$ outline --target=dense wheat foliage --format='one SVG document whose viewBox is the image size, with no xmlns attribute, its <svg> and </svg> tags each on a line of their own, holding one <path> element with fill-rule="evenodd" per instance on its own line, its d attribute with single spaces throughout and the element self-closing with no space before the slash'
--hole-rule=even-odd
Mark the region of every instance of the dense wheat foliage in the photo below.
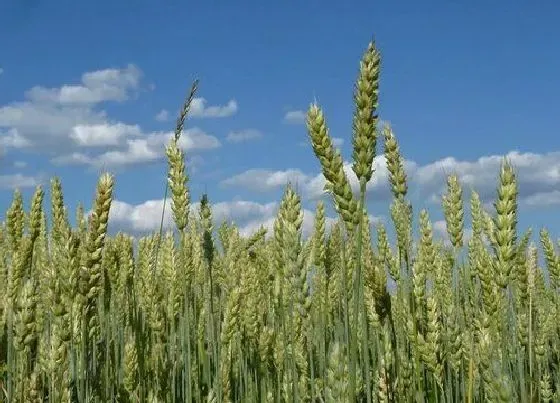
<svg viewBox="0 0 560 403">
<path fill-rule="evenodd" d="M 7 402 L 548 402 L 560 400 L 560 254 L 548 231 L 540 231 L 540 248 L 531 243 L 531 233 L 517 234 L 517 184 L 514 168 L 505 160 L 498 175 L 495 207 L 487 212 L 476 191 L 464 196 L 458 176 L 450 175 L 442 203 L 450 242 L 436 240 L 427 211 L 414 211 L 407 197 L 407 178 L 396 138 L 390 126 L 379 127 L 377 114 L 380 65 L 380 54 L 372 42 L 364 53 L 354 91 L 353 142 L 353 168 L 361 189 L 354 195 L 339 151 L 333 146 L 322 109 L 314 104 L 308 109 L 307 131 L 340 221 L 332 228 L 326 228 L 325 204 L 317 204 L 314 233 L 303 240 L 301 199 L 290 185 L 286 188 L 270 237 L 264 229 L 245 239 L 234 226 L 213 222 L 210 199 L 202 196 L 197 214 L 193 214 L 183 151 L 178 144 L 196 87 L 196 82 L 178 117 L 175 137 L 167 147 L 169 197 L 176 228 L 168 233 L 161 231 L 136 242 L 123 232 L 113 237 L 106 234 L 115 179 L 107 173 L 100 177 L 89 217 L 80 209 L 74 229 L 69 223 L 60 180 L 51 180 L 49 207 L 43 203 L 44 189 L 36 189 L 29 212 L 24 210 L 22 196 L 16 192 L 0 229 L 0 400 Z M 385 226 L 371 227 L 366 209 L 366 185 L 376 173 L 371 169 L 378 148 L 383 148 L 394 196 L 389 212 L 396 235 L 393 243 Z M 464 217 L 465 203 L 470 203 L 470 217 Z M 466 227 L 472 228 L 472 236 L 466 237 Z"/>
</svg>

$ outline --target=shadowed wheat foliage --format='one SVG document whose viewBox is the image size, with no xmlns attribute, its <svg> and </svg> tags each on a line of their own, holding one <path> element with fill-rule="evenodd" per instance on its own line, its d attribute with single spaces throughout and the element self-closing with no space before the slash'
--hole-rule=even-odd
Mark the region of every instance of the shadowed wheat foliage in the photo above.
<svg viewBox="0 0 560 403">
<path fill-rule="evenodd" d="M 114 181 L 110 173 L 100 176 L 90 215 L 78 210 L 75 227 L 70 226 L 61 183 L 56 177 L 50 183 L 50 206 L 43 205 L 44 190 L 38 186 L 26 212 L 21 194 L 16 191 L 0 229 L 0 400 L 7 402 L 511 402 L 552 402 L 560 400 L 560 293 L 560 247 L 544 229 L 540 233 L 540 246 L 531 243 L 531 233 L 517 233 L 517 182 L 514 168 L 505 160 L 498 177 L 495 207 L 488 212 L 475 190 L 465 196 L 457 175 L 450 175 L 442 202 L 450 242 L 435 239 L 428 211 L 414 211 L 407 197 L 407 175 L 395 135 L 389 125 L 380 126 L 377 114 L 381 57 L 373 42 L 364 52 L 354 90 L 355 109 L 352 119 L 353 170 L 359 182 L 359 192 L 353 193 L 340 151 L 334 147 L 321 106 L 312 104 L 307 113 L 307 133 L 327 183 L 325 189 L 340 219 L 331 229 L 326 227 L 326 205 L 318 202 L 312 236 L 302 238 L 302 200 L 291 185 L 287 185 L 270 237 L 263 227 L 250 237 L 242 237 L 236 226 L 213 222 L 211 200 L 202 194 L 198 211 L 193 214 L 184 154 L 179 142 L 198 83 L 194 84 L 180 112 L 174 136 L 167 147 L 169 199 L 176 229 L 143 237 L 136 242 L 129 234 L 107 235 Z M 384 149 L 393 198 L 389 211 L 396 236 L 393 242 L 384 226 L 371 227 L 366 206 L 366 186 L 376 174 L 373 162 L 379 147 Z M 465 199 L 470 203 L 470 217 L 464 217 Z M 467 238 L 467 224 L 473 231 Z"/>
</svg>

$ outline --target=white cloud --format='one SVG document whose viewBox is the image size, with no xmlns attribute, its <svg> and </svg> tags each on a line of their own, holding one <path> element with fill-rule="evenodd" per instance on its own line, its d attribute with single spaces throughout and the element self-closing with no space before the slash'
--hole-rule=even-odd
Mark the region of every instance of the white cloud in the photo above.
<svg viewBox="0 0 560 403">
<path fill-rule="evenodd" d="M 56 165 L 93 165 L 93 159 L 82 153 L 78 152 L 73 152 L 73 153 L 62 155 L 54 158 L 50 161 Z"/>
<path fill-rule="evenodd" d="M 293 110 L 287 112 L 284 117 L 284 122 L 291 124 L 301 124 L 305 123 L 306 117 L 306 112 L 305 112 L 301 110 Z"/>
<path fill-rule="evenodd" d="M 137 88 L 142 74 L 140 70 L 135 66 L 131 64 L 123 69 L 116 69 L 114 68 L 85 73 L 82 76 L 82 84 L 76 85 L 65 85 L 59 88 L 46 88 L 39 86 L 34 87 L 27 91 L 26 96 L 31 102 L 64 105 L 91 105 L 106 101 L 123 101 L 129 99 L 129 91 Z"/>
<path fill-rule="evenodd" d="M 163 158 L 165 147 L 172 135 L 171 131 L 144 133 L 139 126 L 116 121 L 109 120 L 105 111 L 98 108 L 106 101 L 122 102 L 129 99 L 138 92 L 142 75 L 141 71 L 133 65 L 120 69 L 107 69 L 84 73 L 79 84 L 66 84 L 53 88 L 36 86 L 25 92 L 25 100 L 0 106 L 0 150 L 25 149 L 25 151 L 46 154 L 52 163 L 59 165 L 69 164 L 89 166 L 95 168 L 113 168 L 150 162 Z M 179 143 L 183 149 L 191 151 L 212 149 L 221 145 L 219 140 L 197 128 L 186 130 Z M 235 99 L 222 106 L 207 106 L 205 98 L 195 98 L 191 107 L 191 115 L 201 117 L 224 117 L 233 115 L 238 110 Z M 169 118 L 167 111 L 163 110 L 158 114 L 158 118 Z M 236 141 L 241 134 L 237 133 L 230 140 Z M 244 136 L 255 136 L 255 133 L 247 132 Z"/>
<path fill-rule="evenodd" d="M 159 228 L 161 220 L 163 205 L 163 200 L 149 200 L 137 205 L 132 205 L 118 200 L 114 200 L 111 205 L 109 220 L 109 224 L 114 230 L 116 228 L 138 232 L 150 232 L 155 231 Z M 173 228 L 173 223 L 170 200 L 166 201 L 166 213 L 164 217 L 164 228 L 169 229 Z"/>
<path fill-rule="evenodd" d="M 31 142 L 24 137 L 20 135 L 19 131 L 16 129 L 10 129 L 5 132 L 0 132 L 1 137 L 0 138 L 0 145 L 6 148 L 18 148 L 18 149 L 30 147 L 32 145 Z"/>
<path fill-rule="evenodd" d="M 245 130 L 229 132 L 225 140 L 232 143 L 237 143 L 244 142 L 257 139 L 262 137 L 262 133 L 255 129 L 247 129 Z"/>
<path fill-rule="evenodd" d="M 373 164 L 374 173 L 370 181 L 367 185 L 367 192 L 371 193 L 375 193 L 376 200 L 383 199 L 388 199 L 390 196 L 390 191 L 388 183 L 389 174 L 384 154 L 374 157 Z M 310 178 L 305 187 L 304 193 L 311 199 L 318 199 L 324 195 L 324 188 L 326 181 L 322 173 Z M 352 162 L 347 161 L 343 163 L 343 169 L 349 181 L 352 190 L 355 194 L 359 192 L 360 184 L 352 168 Z M 415 163 L 411 161 L 405 161 L 405 168 L 409 174 L 415 167 Z"/>
<path fill-rule="evenodd" d="M 14 103 L 0 108 L 0 136 L 3 142 L 7 143 L 6 137 L 14 138 L 15 135 L 23 140 L 16 142 L 10 141 L 10 146 L 14 148 L 31 147 L 44 150 L 46 147 L 52 149 L 66 148 L 74 142 L 69 142 L 69 136 L 74 126 L 82 124 L 101 124 L 106 122 L 104 114 L 100 112 L 96 112 L 89 108 L 79 107 L 62 107 L 58 105 L 45 105 L 26 101 L 27 102 Z"/>
<path fill-rule="evenodd" d="M 58 165 L 88 165 L 97 168 L 115 168 L 154 161 L 164 158 L 165 154 L 165 147 L 174 135 L 172 132 L 157 132 L 131 139 L 126 139 L 126 146 L 121 150 L 112 150 L 96 155 L 90 155 L 80 152 L 76 152 L 60 156 L 52 159 L 52 162 Z M 222 145 L 216 137 L 208 134 L 198 128 L 193 128 L 184 131 L 179 141 L 179 145 L 184 151 L 206 150 L 216 148 Z"/>
<path fill-rule="evenodd" d="M 213 212 L 217 211 L 221 211 L 222 215 L 215 215 L 217 224 L 221 222 L 217 217 L 223 217 L 228 220 L 233 220 L 238 226 L 242 235 L 246 236 L 250 236 L 262 226 L 268 230 L 267 235 L 270 236 L 273 234 L 274 223 L 276 219 L 279 203 L 269 203 L 264 205 L 252 202 L 227 202 L 225 203 L 219 203 L 213 206 Z M 312 235 L 314 231 L 315 211 L 308 209 L 303 209 L 302 236 L 305 239 Z M 334 224 L 338 221 L 338 218 L 330 217 L 325 217 L 325 228 L 328 233 Z M 370 224 L 375 225 L 382 221 L 378 216 L 369 215 Z M 250 212 L 244 211 L 245 214 L 240 214 L 239 203 L 242 203 L 246 207 L 251 207 Z"/>
<path fill-rule="evenodd" d="M 293 169 L 282 171 L 274 171 L 259 169 L 253 169 L 231 177 L 220 182 L 223 186 L 244 188 L 260 192 L 264 192 L 283 187 L 290 182 L 296 185 L 306 184 L 310 178 L 298 169 Z"/>
<path fill-rule="evenodd" d="M 549 206 L 560 206 L 560 190 L 554 190 L 547 192 L 539 192 L 529 196 L 525 198 L 524 203 L 529 206 L 533 206 L 537 207 L 538 206 L 542 207 Z"/>
<path fill-rule="evenodd" d="M 18 188 L 21 189 L 31 187 L 35 187 L 42 182 L 37 178 L 23 175 L 18 173 L 19 174 L 5 175 L 0 175 L 0 189 L 14 189 Z"/>
<path fill-rule="evenodd" d="M 273 202 L 262 204 L 251 201 L 237 200 L 238 201 L 219 202 L 212 205 L 212 211 L 215 222 L 220 223 L 224 221 L 224 220 L 245 223 L 256 219 L 263 220 L 275 216 L 278 208 L 278 202 Z M 199 206 L 195 206 L 196 209 Z"/>
<path fill-rule="evenodd" d="M 23 161 L 15 161 L 13 165 L 14 165 L 14 167 L 19 169 L 27 167 L 27 162 Z"/>
<path fill-rule="evenodd" d="M 91 165 L 109 168 L 138 164 L 157 160 L 164 153 L 158 153 L 158 151 L 151 147 L 145 139 L 140 139 L 136 140 L 127 140 L 128 146 L 125 150 L 108 151 L 96 157 L 91 160 Z"/>
<path fill-rule="evenodd" d="M 107 121 L 106 112 L 94 109 L 99 104 L 108 101 L 122 102 L 128 99 L 138 88 L 142 74 L 137 67 L 130 65 L 122 69 L 108 69 L 89 72 L 82 75 L 81 84 L 63 85 L 57 88 L 33 87 L 25 93 L 25 100 L 0 106 L 0 143 L 10 148 L 33 148 L 44 152 L 63 153 L 72 149 L 75 144 L 71 137 L 80 127 L 102 125 L 111 126 Z"/>
<path fill-rule="evenodd" d="M 110 214 L 110 224 L 128 230 L 140 232 L 150 232 L 159 229 L 163 205 L 163 199 L 151 200 L 135 205 L 130 204 L 117 200 L 112 203 Z M 265 204 L 261 204 L 249 201 L 232 201 L 228 202 L 221 202 L 212 204 L 212 210 L 214 222 L 218 225 L 225 220 L 247 225 L 255 221 L 264 222 L 270 217 L 274 217 L 278 207 L 278 203 L 274 202 Z M 164 228 L 170 229 L 174 226 L 169 198 L 166 203 L 166 211 L 164 219 Z M 199 202 L 191 204 L 191 214 L 198 214 Z"/>
<path fill-rule="evenodd" d="M 226 201 L 212 204 L 213 219 L 216 227 L 224 221 L 231 222 L 237 225 L 242 235 L 249 236 L 263 226 L 268 229 L 268 236 L 272 235 L 274 223 L 279 206 L 278 202 L 260 204 L 252 201 Z M 111 208 L 109 222 L 112 230 L 125 230 L 140 233 L 152 232 L 159 230 L 163 205 L 163 200 L 150 200 L 134 205 L 118 200 L 113 201 Z M 302 225 L 302 234 L 305 239 L 312 234 L 314 226 L 315 212 L 308 209 L 303 209 L 304 217 Z M 164 220 L 164 229 L 168 230 L 174 228 L 170 201 L 167 199 Z M 326 226 L 327 232 L 338 219 L 326 216 Z M 199 203 L 191 204 L 191 214 L 198 215 Z M 370 216 L 370 223 L 375 224 L 381 221 L 378 217 Z"/>
<path fill-rule="evenodd" d="M 543 195 L 560 190 L 560 152 L 556 151 L 544 154 L 528 153 L 521 153 L 517 151 L 511 151 L 504 156 L 498 155 L 485 156 L 473 161 L 459 161 L 452 157 L 445 158 L 433 163 L 418 167 L 414 170 L 413 181 L 423 193 L 439 199 L 445 190 L 445 179 L 447 175 L 453 173 L 457 174 L 463 186 L 468 189 L 473 188 L 481 195 L 482 200 L 486 202 L 495 198 L 500 166 L 504 157 L 511 162 L 517 174 L 518 180 L 520 203 L 533 206 L 542 205 L 550 205 L 551 198 Z"/>
<path fill-rule="evenodd" d="M 156 120 L 161 122 L 165 122 L 169 120 L 169 113 L 166 109 L 162 109 L 155 117 Z"/>
<path fill-rule="evenodd" d="M 467 192 L 471 187 L 479 193 L 483 202 L 489 202 L 495 198 L 500 166 L 504 157 L 512 163 L 517 173 L 519 188 L 520 203 L 529 207 L 560 205 L 560 151 L 541 154 L 512 151 L 504 156 L 497 155 L 482 157 L 473 161 L 459 161 L 452 157 L 445 158 L 422 166 L 411 160 L 405 160 L 405 168 L 409 184 L 411 197 L 440 203 L 442 194 L 446 191 L 446 175 L 456 173 Z M 286 170 L 280 171 L 252 169 L 224 180 L 222 185 L 237 186 L 257 191 L 269 191 L 283 186 L 292 178 L 299 182 L 303 196 L 310 199 L 323 198 L 325 179 L 322 173 L 314 175 L 306 174 L 295 168 Z M 368 192 L 375 194 L 376 200 L 389 200 L 391 196 L 388 180 L 389 176 L 384 155 L 379 155 L 373 160 L 374 174 L 367 187 Z M 344 170 L 355 193 L 359 190 L 359 183 L 351 167 L 351 162 L 344 162 Z M 468 200 L 468 193 L 465 193 L 465 200 Z"/>
<path fill-rule="evenodd" d="M 131 136 L 132 137 L 140 136 L 141 132 L 139 125 L 127 125 L 122 123 L 110 124 L 83 125 L 77 125 L 73 127 L 71 132 L 70 137 L 77 145 L 87 147 L 114 146 L 121 144 L 124 138 Z"/>
<path fill-rule="evenodd" d="M 204 118 L 221 118 L 233 116 L 238 110 L 238 106 L 236 100 L 230 100 L 226 105 L 220 106 L 206 106 L 207 102 L 205 98 L 194 98 L 192 101 L 190 110 L 189 115 L 193 117 Z"/>
<path fill-rule="evenodd" d="M 264 192 L 269 191 L 283 187 L 290 182 L 297 186 L 301 191 L 303 197 L 310 199 L 318 199 L 323 197 L 324 193 L 323 189 L 326 181 L 322 173 L 314 175 L 305 174 L 300 169 L 292 169 L 275 171 L 262 169 L 252 169 L 226 179 L 222 181 L 222 185 L 227 186 L 236 186 L 246 188 L 250 190 Z M 374 167 L 376 173 L 368 185 L 368 190 L 378 189 L 387 184 L 382 180 L 388 178 L 388 173 L 385 162 L 384 156 L 378 156 L 374 161 Z M 352 188 L 356 193 L 359 189 L 359 183 L 351 167 L 351 163 L 347 161 L 344 165 L 344 170 L 350 182 Z"/>
</svg>

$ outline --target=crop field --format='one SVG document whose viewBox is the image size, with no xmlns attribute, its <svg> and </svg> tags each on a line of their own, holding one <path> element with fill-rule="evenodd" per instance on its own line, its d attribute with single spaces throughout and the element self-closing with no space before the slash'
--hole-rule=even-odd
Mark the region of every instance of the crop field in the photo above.
<svg viewBox="0 0 560 403">
<path fill-rule="evenodd" d="M 494 208 L 485 208 L 476 190 L 465 193 L 457 175 L 450 173 L 442 203 L 449 243 L 436 238 L 428 211 L 414 209 L 409 200 L 404 159 L 391 126 L 381 122 L 377 114 L 381 57 L 374 41 L 364 50 L 355 87 L 351 137 L 353 169 L 361 188 L 354 193 L 343 167 L 343 159 L 329 134 L 328 119 L 319 103 L 310 104 L 306 119 L 308 139 L 327 183 L 325 189 L 338 215 L 338 223 L 327 229 L 324 202 L 317 203 L 313 234 L 302 237 L 302 202 L 294 184 L 287 185 L 271 232 L 263 227 L 250 236 L 242 236 L 236 225 L 214 221 L 210 194 L 192 201 L 184 151 L 178 146 L 199 83 L 195 80 L 180 111 L 174 137 L 165 149 L 168 163 L 168 197 L 175 226 L 172 232 L 161 230 L 137 240 L 125 232 L 111 236 L 107 231 L 116 182 L 110 173 L 100 175 L 91 210 L 68 211 L 61 181 L 53 177 L 48 190 L 38 186 L 27 210 L 21 193 L 17 191 L 0 227 L 0 401 L 9 402 L 437 402 L 560 402 L 560 243 L 545 230 L 518 232 L 518 181 L 514 165 L 505 158 L 497 175 Z M 366 186 L 376 174 L 372 160 L 381 153 L 385 154 L 393 200 L 389 206 L 393 229 L 371 224 L 366 206 Z M 190 208 L 195 201 L 201 201 L 195 215 Z M 76 225 L 70 225 L 69 214 L 76 215 Z"/>
</svg>

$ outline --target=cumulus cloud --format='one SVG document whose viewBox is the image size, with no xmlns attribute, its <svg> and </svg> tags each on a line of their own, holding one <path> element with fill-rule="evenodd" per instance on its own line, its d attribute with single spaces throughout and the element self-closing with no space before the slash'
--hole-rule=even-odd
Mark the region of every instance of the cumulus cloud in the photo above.
<svg viewBox="0 0 560 403">
<path fill-rule="evenodd" d="M 169 120 L 169 113 L 166 109 L 162 109 L 155 117 L 156 120 L 161 122 L 165 122 Z"/>
<path fill-rule="evenodd" d="M 227 142 L 236 143 L 246 142 L 252 140 L 258 139 L 262 137 L 262 133 L 255 129 L 245 129 L 247 130 L 235 131 L 229 132 L 226 138 Z"/>
<path fill-rule="evenodd" d="M 293 169 L 282 171 L 274 171 L 259 169 L 252 169 L 226 179 L 221 182 L 221 186 L 232 187 L 236 187 L 245 188 L 253 191 L 264 192 L 283 187 L 289 183 L 298 184 L 306 184 L 310 178 L 298 169 Z"/>
<path fill-rule="evenodd" d="M 112 150 L 99 154 L 93 155 L 80 152 L 76 152 L 56 157 L 51 160 L 55 165 L 87 165 L 96 168 L 116 168 L 155 161 L 164 158 L 165 154 L 165 147 L 174 136 L 174 132 L 158 132 L 140 136 L 142 137 L 127 139 L 125 147 L 121 150 Z M 193 128 L 184 131 L 179 141 L 179 145 L 184 151 L 207 150 L 222 146 L 220 141 L 214 136 L 208 134 L 198 128 Z"/>
<path fill-rule="evenodd" d="M 290 124 L 301 124 L 305 123 L 306 116 L 306 112 L 305 112 L 301 110 L 291 110 L 293 111 L 288 111 L 284 116 L 284 122 Z"/>
<path fill-rule="evenodd" d="M 107 121 L 106 112 L 94 109 L 98 105 L 106 101 L 123 102 L 130 98 L 138 89 L 142 75 L 141 71 L 134 65 L 130 65 L 122 69 L 113 68 L 89 72 L 82 75 L 80 84 L 64 85 L 57 88 L 48 88 L 36 86 L 25 92 L 25 101 L 19 101 L 0 106 L 0 143 L 6 147 L 17 148 L 31 148 L 54 151 L 67 150 L 73 146 L 72 135 L 80 137 L 76 132 L 90 126 L 96 127 L 111 126 Z"/>
<path fill-rule="evenodd" d="M 17 188 L 21 189 L 31 187 L 35 187 L 41 183 L 41 180 L 38 178 L 30 176 L 26 176 L 18 173 L 19 174 L 4 175 L 0 175 L 0 189 L 12 189 L 12 190 Z"/>
<path fill-rule="evenodd" d="M 17 129 L 11 129 L 4 132 L 0 132 L 0 144 L 5 148 L 18 148 L 18 149 L 30 147 L 32 143 L 20 134 Z"/>
<path fill-rule="evenodd" d="M 267 228 L 269 237 L 273 231 L 273 226 L 279 206 L 279 202 L 259 203 L 252 201 L 238 200 L 213 203 L 212 208 L 214 223 L 218 226 L 224 221 L 236 224 L 243 236 L 250 236 L 262 226 Z M 159 230 L 163 205 L 163 199 L 150 200 L 137 204 L 130 204 L 116 199 L 112 204 L 109 219 L 111 230 L 124 230 L 139 234 L 148 233 Z M 308 209 L 303 209 L 304 217 L 302 225 L 302 234 L 305 239 L 312 234 L 314 225 L 315 212 Z M 164 229 L 169 230 L 174 228 L 170 201 L 167 200 L 165 208 Z M 335 217 L 325 217 L 327 232 L 338 221 Z M 191 205 L 191 214 L 198 214 L 199 204 L 198 202 Z M 381 218 L 369 215 L 371 225 L 379 223 Z"/>
<path fill-rule="evenodd" d="M 123 139 L 130 137 L 136 137 L 140 135 L 141 131 L 139 125 L 127 125 L 122 123 L 112 124 L 103 123 L 105 124 L 85 125 L 77 125 L 73 127 L 70 134 L 70 138 L 79 146 L 90 147 L 116 146 L 122 143 Z"/>
<path fill-rule="evenodd" d="M 423 166 L 415 166 L 413 181 L 424 193 L 439 200 L 445 189 L 445 179 L 447 174 L 454 173 L 458 175 L 461 183 L 467 189 L 473 188 L 480 194 L 483 201 L 487 202 L 495 198 L 500 166 L 504 158 L 511 162 L 517 174 L 519 190 L 520 203 L 533 206 L 542 205 L 549 205 L 551 200 L 550 196 L 560 189 L 560 152 L 552 152 L 541 154 L 527 152 L 523 153 L 516 151 L 512 151 L 504 155 L 485 156 L 473 161 L 459 161 L 451 157 Z"/>
<path fill-rule="evenodd" d="M 31 102 L 38 103 L 65 105 L 91 105 L 106 101 L 123 101 L 129 98 L 129 91 L 137 88 L 142 74 L 140 70 L 135 66 L 131 64 L 123 69 L 107 69 L 84 73 L 81 78 L 82 83 L 77 85 L 65 85 L 59 88 L 46 88 L 39 86 L 34 87 L 27 91 L 26 96 Z"/>
<path fill-rule="evenodd" d="M 78 125 L 91 125 L 107 123 L 103 113 L 94 111 L 90 108 L 39 104 L 26 101 L 0 107 L 0 142 L 11 148 L 55 149 L 67 148 L 74 143 L 68 141 L 73 128 Z"/>
<path fill-rule="evenodd" d="M 157 200 L 149 200 L 136 205 L 130 204 L 117 200 L 113 202 L 110 213 L 110 221 L 111 225 L 131 231 L 142 232 L 150 232 L 159 229 L 163 205 L 163 199 Z M 250 201 L 231 201 L 227 202 L 221 202 L 212 204 L 212 210 L 214 222 L 218 224 L 224 221 L 233 221 L 243 226 L 252 225 L 256 222 L 264 222 L 271 217 L 274 217 L 278 208 L 278 202 L 262 204 Z M 172 214 L 170 200 L 168 199 L 165 207 L 166 211 L 164 219 L 164 228 L 168 229 L 172 229 L 174 224 Z M 198 214 L 199 202 L 191 204 L 191 214 Z"/>
<path fill-rule="evenodd" d="M 543 207 L 548 206 L 560 206 L 560 190 L 553 190 L 555 191 L 543 192 L 539 192 L 529 196 L 525 198 L 524 203 L 529 206 Z"/>
<path fill-rule="evenodd" d="M 200 118 L 223 118 L 233 116 L 238 110 L 238 106 L 236 101 L 232 99 L 226 105 L 220 106 L 207 106 L 207 99 L 198 97 L 192 100 L 189 116 Z"/>
<path fill-rule="evenodd" d="M 107 112 L 99 108 L 106 102 L 122 102 L 132 98 L 140 88 L 142 73 L 134 64 L 120 69 L 112 68 L 84 73 L 79 83 L 50 88 L 35 86 L 24 93 L 24 100 L 0 106 L 0 149 L 5 150 L 15 149 L 46 154 L 52 163 L 59 165 L 82 165 L 94 168 L 115 168 L 151 162 L 164 157 L 165 146 L 172 136 L 172 132 L 145 132 L 138 126 L 108 119 Z M 181 148 L 189 151 L 206 150 L 220 147 L 221 143 L 217 138 L 197 128 L 186 130 L 180 141 Z M 191 115 L 198 117 L 224 117 L 233 115 L 238 109 L 237 103 L 234 99 L 222 106 L 207 105 L 205 98 L 195 98 L 191 106 Z M 239 141 L 257 136 L 255 132 L 232 133 L 228 141 Z M 169 118 L 167 111 L 162 109 L 156 118 L 162 121 Z"/>
<path fill-rule="evenodd" d="M 164 204 L 162 199 L 158 200 L 149 200 L 136 205 L 126 203 L 119 200 L 114 200 L 111 205 L 109 220 L 109 224 L 112 229 L 131 231 L 138 233 L 147 232 L 151 232 L 159 229 Z M 171 210 L 171 203 L 168 199 L 165 206 L 166 212 L 164 219 L 164 229 L 173 229 L 173 220 Z"/>
<path fill-rule="evenodd" d="M 313 175 L 304 173 L 298 169 L 292 169 L 275 171 L 262 169 L 252 169 L 223 180 L 221 184 L 224 186 L 236 186 L 246 188 L 250 190 L 264 192 L 273 190 L 284 187 L 289 182 L 296 184 L 301 191 L 303 197 L 314 200 L 321 198 L 324 194 L 324 188 L 326 181 L 322 173 Z M 386 186 L 382 179 L 388 177 L 388 172 L 386 166 L 384 156 L 378 156 L 374 161 L 374 167 L 376 173 L 368 185 L 368 191 Z M 346 162 L 343 167 L 346 174 L 349 179 L 352 188 L 356 193 L 359 189 L 359 183 L 351 167 L 351 163 Z"/>
<path fill-rule="evenodd" d="M 494 200 L 500 167 L 504 157 L 512 163 L 517 173 L 519 188 L 520 203 L 528 207 L 560 205 L 560 151 L 541 154 L 513 151 L 505 155 L 485 156 L 473 161 L 462 161 L 449 157 L 424 165 L 420 165 L 413 161 L 406 159 L 405 164 L 411 197 L 420 198 L 440 204 L 442 194 L 446 191 L 446 177 L 452 173 L 457 174 L 466 191 L 473 189 L 477 191 L 484 203 Z M 295 168 L 282 171 L 275 171 L 260 169 L 251 169 L 222 181 L 222 185 L 243 187 L 251 190 L 268 191 L 282 187 L 290 180 L 297 180 L 301 187 L 302 195 L 309 199 L 317 199 L 323 196 L 326 181 L 322 173 L 313 175 L 302 172 Z M 384 154 L 375 158 L 373 163 L 374 173 L 372 180 L 368 183 L 367 191 L 375 195 L 376 200 L 389 200 L 391 196 L 388 180 L 389 175 Z M 359 183 L 351 167 L 351 162 L 345 162 L 343 167 L 354 192 L 359 191 Z"/>
</svg>

